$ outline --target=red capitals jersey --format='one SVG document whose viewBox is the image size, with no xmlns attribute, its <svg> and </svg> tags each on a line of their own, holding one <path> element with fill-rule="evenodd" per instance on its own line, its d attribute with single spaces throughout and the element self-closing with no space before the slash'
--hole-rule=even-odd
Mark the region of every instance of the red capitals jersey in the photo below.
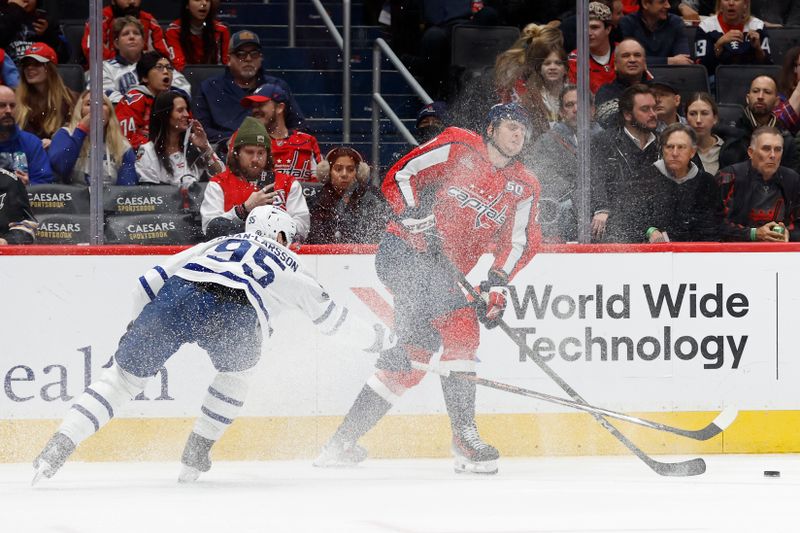
<svg viewBox="0 0 800 533">
<path fill-rule="evenodd" d="M 495 168 L 490 161 L 483 139 L 475 133 L 452 126 L 427 143 L 413 149 L 389 170 L 382 185 L 382 191 L 399 219 L 410 217 L 418 219 L 434 213 L 437 230 L 443 241 L 443 251 L 462 273 L 469 273 L 483 253 L 493 253 L 495 260 L 493 266 L 509 275 L 509 279 L 534 256 L 541 238 L 540 229 L 536 219 L 540 190 L 538 181 L 519 161 L 513 161 L 504 168 Z M 397 221 L 391 221 L 387 230 L 406 240 L 419 250 L 425 246 L 420 234 L 412 235 Z"/>
<path fill-rule="evenodd" d="M 165 57 L 172 59 L 170 53 L 164 40 L 164 34 L 162 29 L 153 15 L 145 11 L 139 11 L 139 19 L 144 29 L 144 33 L 145 51 L 156 50 Z M 111 6 L 106 6 L 101 13 L 103 18 L 102 25 L 103 60 L 107 60 L 114 59 L 117 53 L 113 43 L 114 39 L 113 32 L 113 22 L 114 16 Z M 89 49 L 90 36 L 89 35 L 89 22 L 87 21 L 81 43 L 84 55 L 88 64 L 90 56 Z"/>
<path fill-rule="evenodd" d="M 151 109 L 154 98 L 146 87 L 138 85 L 129 90 L 115 108 L 115 112 L 123 133 L 134 150 L 149 141 L 149 122 Z"/>
<path fill-rule="evenodd" d="M 614 65 L 614 54 L 612 49 L 609 60 L 604 66 L 596 61 L 594 57 L 590 54 L 589 70 L 590 82 L 590 90 L 594 95 L 600 87 L 605 84 L 614 81 L 616 76 Z M 567 60 L 568 66 L 568 76 L 571 84 L 577 84 L 577 50 L 573 50 L 569 55 Z"/>
<path fill-rule="evenodd" d="M 224 195 L 224 202 L 223 211 L 228 211 L 237 205 L 241 204 L 247 200 L 253 192 L 257 191 L 260 187 L 258 182 L 249 181 L 232 173 L 229 168 L 214 176 L 210 181 L 219 184 L 223 191 Z M 291 187 L 295 180 L 291 177 L 280 173 L 275 173 L 275 185 L 274 190 L 277 191 L 280 202 L 276 201 L 273 205 L 280 207 L 285 210 Z"/>
<path fill-rule="evenodd" d="M 297 131 L 290 131 L 288 137 L 284 139 L 272 139 L 271 144 L 272 155 L 276 171 L 287 174 L 300 181 L 316 181 L 316 166 L 321 160 L 320 148 L 315 137 L 309 134 Z"/>
<path fill-rule="evenodd" d="M 201 64 L 206 63 L 203 59 L 205 55 L 204 50 L 204 44 L 202 35 L 190 34 L 191 50 L 184 50 L 180 42 L 181 20 L 177 19 L 170 24 L 165 33 L 165 40 L 173 59 L 172 63 L 177 70 L 182 71 L 187 64 Z M 214 38 L 216 45 L 216 57 L 211 58 L 210 64 L 228 65 L 229 57 L 229 50 L 230 32 L 226 25 L 218 21 L 214 21 Z"/>
</svg>

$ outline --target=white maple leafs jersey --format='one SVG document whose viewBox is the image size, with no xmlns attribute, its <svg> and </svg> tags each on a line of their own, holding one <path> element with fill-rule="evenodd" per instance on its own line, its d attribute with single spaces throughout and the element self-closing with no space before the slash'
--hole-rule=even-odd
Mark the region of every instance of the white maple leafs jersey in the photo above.
<svg viewBox="0 0 800 533">
<path fill-rule="evenodd" d="M 271 335 L 271 320 L 286 308 L 297 308 L 304 312 L 321 332 L 327 335 L 341 335 L 370 351 L 378 351 L 389 338 L 387 330 L 379 323 L 370 324 L 349 312 L 348 308 L 334 302 L 325 290 L 312 275 L 303 269 L 296 254 L 274 241 L 248 232 L 221 237 L 194 246 L 169 258 L 166 262 L 151 269 L 140 277 L 135 298 L 135 316 L 153 299 L 169 277 L 174 275 L 190 281 L 212 283 L 243 290 L 257 313 L 265 337 Z"/>
</svg>

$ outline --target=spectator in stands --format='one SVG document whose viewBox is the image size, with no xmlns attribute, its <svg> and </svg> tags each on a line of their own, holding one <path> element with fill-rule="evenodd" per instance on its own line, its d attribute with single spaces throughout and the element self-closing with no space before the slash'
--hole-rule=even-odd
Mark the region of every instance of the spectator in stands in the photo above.
<svg viewBox="0 0 800 533">
<path fill-rule="evenodd" d="M 88 139 L 91 127 L 90 112 L 90 92 L 84 91 L 79 98 L 72 115 L 69 125 L 58 130 L 53 137 L 52 142 L 47 152 L 51 166 L 62 182 L 86 185 L 90 184 L 90 143 Z M 111 101 L 103 95 L 103 139 L 105 151 L 103 159 L 104 184 L 113 185 L 136 185 L 138 180 L 135 168 L 136 155 L 121 130 Z"/>
<path fill-rule="evenodd" d="M 534 144 L 532 150 L 525 154 L 522 162 L 536 174 L 541 186 L 541 197 L 539 203 L 539 219 L 542 229 L 543 238 L 548 242 L 562 242 L 577 241 L 578 226 L 577 200 L 573 197 L 577 186 L 577 119 L 578 97 L 577 86 L 567 85 L 561 91 L 559 112 L 560 120 Z M 598 135 L 602 129 L 596 123 L 591 122 L 591 135 Z M 590 109 L 592 118 L 595 112 L 593 103 Z"/>
<path fill-rule="evenodd" d="M 670 7 L 669 0 L 639 0 L 640 8 L 638 12 L 624 16 L 620 21 L 620 28 L 623 38 L 634 38 L 644 47 L 648 64 L 664 64 L 687 65 L 693 63 L 688 42 L 684 32 L 684 24 L 681 18 L 669 12 Z"/>
<path fill-rule="evenodd" d="M 610 26 L 611 26 L 609 40 L 612 44 L 620 42 L 622 38 L 619 28 L 619 21 L 623 15 L 623 5 L 621 0 L 592 0 L 599 2 L 609 8 L 611 12 Z M 576 14 L 571 14 L 562 19 L 559 28 L 561 30 L 564 40 L 564 46 L 565 50 L 575 50 L 577 47 L 577 37 Z"/>
<path fill-rule="evenodd" d="M 54 50 L 44 43 L 35 43 L 25 52 L 20 61 L 22 76 L 17 91 L 17 121 L 20 127 L 40 138 L 44 148 L 48 148 L 52 137 L 58 129 L 68 123 L 77 98 L 77 93 L 66 87 L 57 70 L 57 58 Z"/>
<path fill-rule="evenodd" d="M 714 177 L 700 168 L 692 161 L 696 154 L 697 142 L 695 133 L 689 126 L 679 123 L 671 123 L 660 135 L 661 157 L 642 174 L 637 188 L 644 199 L 645 208 L 638 219 L 631 222 L 639 232 L 638 240 L 652 243 L 674 241 L 715 241 L 719 239 L 718 231 L 721 215 L 717 210 L 718 200 L 718 189 Z"/>
<path fill-rule="evenodd" d="M 155 98 L 150 117 L 150 141 L 139 147 L 136 164 L 136 169 L 140 183 L 169 184 L 187 190 L 198 181 L 206 181 L 224 170 L 225 166 L 211 147 L 201 124 L 191 118 L 187 99 L 180 93 L 168 91 L 160 94 Z"/>
<path fill-rule="evenodd" d="M 718 106 L 713 98 L 707 92 L 698 92 L 691 95 L 686 105 L 686 122 L 695 132 L 697 139 L 697 153 L 702 163 L 704 170 L 710 174 L 715 175 L 719 169 L 719 157 L 721 149 L 724 143 L 723 132 L 718 126 L 719 118 Z"/>
<path fill-rule="evenodd" d="M 61 31 L 59 22 L 56 18 L 40 8 L 41 0 L 8 0 L 0 4 L 0 47 L 18 64 L 21 57 L 29 47 L 38 42 L 44 43 L 51 47 L 56 53 L 59 61 L 65 62 L 69 59 L 70 51 L 66 39 Z"/>
<path fill-rule="evenodd" d="M 675 123 L 680 123 L 685 124 L 686 120 L 679 113 L 681 98 L 678 88 L 668 81 L 655 79 L 648 83 L 656 99 L 656 111 L 659 122 L 657 133 L 661 132 L 668 126 Z"/>
<path fill-rule="evenodd" d="M 729 241 L 800 242 L 800 231 L 795 231 L 800 221 L 800 178 L 796 172 L 780 164 L 785 136 L 773 126 L 762 126 L 753 132 L 748 150 L 748 160 L 726 167 L 719 171 L 717 178 L 720 189 L 721 211 L 725 214 L 721 228 L 722 240 Z M 786 229 L 781 233 L 773 229 L 780 225 Z"/>
<path fill-rule="evenodd" d="M 260 41 L 257 35 L 246 29 L 233 34 L 229 44 L 230 56 L 227 68 L 222 75 L 204 80 L 193 103 L 193 114 L 203 125 L 210 141 L 217 146 L 218 153 L 224 152 L 226 142 L 242 123 L 243 119 L 248 115 L 248 110 L 239 105 L 242 99 L 266 83 L 271 83 L 281 86 L 288 96 L 290 112 L 285 116 L 287 127 L 294 129 L 302 129 L 304 118 L 299 106 L 295 100 L 287 83 L 283 80 L 266 74 L 262 67 L 262 53 Z"/>
<path fill-rule="evenodd" d="M 782 126 L 788 130 L 792 135 L 797 135 L 800 130 L 800 117 L 797 112 L 800 107 L 800 47 L 793 47 L 785 53 L 782 69 L 778 81 L 779 101 L 772 113 L 780 120 Z"/>
<path fill-rule="evenodd" d="M 116 107 L 116 113 L 123 133 L 135 151 L 149 140 L 149 126 L 150 112 L 154 98 L 160 94 L 171 89 L 174 69 L 169 60 L 162 56 L 157 52 L 145 52 L 135 66 L 139 84 L 130 89 Z"/>
<path fill-rule="evenodd" d="M 37 223 L 30 206 L 26 187 L 15 170 L 12 161 L 0 153 L 0 205 L 0 245 L 8 245 L 29 244 L 34 242 Z M 0 100 L 0 114 L 5 115 L 2 102 Z"/>
<path fill-rule="evenodd" d="M 17 101 L 14 91 L 8 87 L 0 85 L 0 162 L 0 167 L 13 172 L 24 185 L 33 184 L 51 183 L 54 181 L 52 171 L 45 151 L 39 138 L 32 134 L 22 130 L 17 123 L 15 118 Z"/>
<path fill-rule="evenodd" d="M 17 88 L 20 79 L 19 72 L 12 58 L 0 47 L 0 85 L 5 85 L 13 89 Z"/>
<path fill-rule="evenodd" d="M 556 25 L 539 26 L 531 24 L 524 28 L 522 35 L 512 47 L 498 55 L 495 65 L 495 87 L 501 102 L 519 101 L 528 111 L 532 121 L 531 140 L 535 140 L 549 129 L 553 108 L 558 109 L 558 95 L 566 80 L 565 54 L 563 48 L 563 37 Z M 480 113 L 480 108 L 474 111 Z"/>
<path fill-rule="evenodd" d="M 308 234 L 310 222 L 309 211 L 300 184 L 290 176 L 274 172 L 268 135 L 263 125 L 253 117 L 246 117 L 241 126 L 232 138 L 227 160 L 227 169 L 212 178 L 206 188 L 201 206 L 202 230 L 208 239 L 243 231 L 247 214 L 259 205 L 275 205 L 285 209 L 297 224 L 298 236 L 305 238 Z"/>
<path fill-rule="evenodd" d="M 211 0 L 182 0 L 180 17 L 171 23 L 165 33 L 166 42 L 173 54 L 173 62 L 177 70 L 182 71 L 187 64 L 201 64 L 226 65 L 229 61 L 229 50 L 230 33 L 227 26 L 216 19 L 218 3 Z"/>
<path fill-rule="evenodd" d="M 635 84 L 647 82 L 653 78 L 647 70 L 645 51 L 641 44 L 634 39 L 628 38 L 616 45 L 614 56 L 615 74 L 614 81 L 601 86 L 596 93 L 595 100 L 597 108 L 597 121 L 604 128 L 615 128 L 618 124 L 618 101 L 622 93 L 629 87 Z"/>
<path fill-rule="evenodd" d="M 139 82 L 136 70 L 136 65 L 143 55 L 144 48 L 143 29 L 139 20 L 130 16 L 114 19 L 112 26 L 115 34 L 114 45 L 118 52 L 116 58 L 103 61 L 103 91 L 116 106 L 127 92 Z M 171 86 L 184 92 L 188 96 L 191 92 L 191 86 L 184 76 L 179 72 L 173 71 Z M 87 72 L 86 77 L 88 90 L 89 73 Z"/>
<path fill-rule="evenodd" d="M 130 16 L 138 19 L 143 27 L 145 47 L 146 51 L 156 51 L 165 57 L 171 58 L 170 52 L 164 40 L 164 33 L 153 15 L 140 9 L 141 0 L 111 0 L 111 4 L 103 9 L 102 16 L 102 26 L 103 60 L 113 60 L 117 53 L 114 47 L 113 19 L 121 17 Z M 82 48 L 88 67 L 90 38 L 89 37 L 89 22 L 87 21 L 82 40 Z"/>
<path fill-rule="evenodd" d="M 342 146 L 332 149 L 317 167 L 317 179 L 324 184 L 310 212 L 311 224 L 307 243 L 312 244 L 353 243 L 378 243 L 384 231 L 389 215 L 389 208 L 380 190 L 370 184 L 370 170 L 360 154 L 353 148 Z"/>
<path fill-rule="evenodd" d="M 447 108 L 446 103 L 442 101 L 435 101 L 423 107 L 418 113 L 416 123 L 416 138 L 419 143 L 423 144 L 441 133 L 447 126 L 446 120 Z"/>
<path fill-rule="evenodd" d="M 719 158 L 719 164 L 722 168 L 747 160 L 752 133 L 758 128 L 764 126 L 775 126 L 779 123 L 773 112 L 778 102 L 776 82 L 769 76 L 757 76 L 751 83 L 750 88 L 746 96 L 746 105 L 743 116 L 735 123 L 735 130 L 722 146 Z M 796 148 L 789 133 L 783 132 L 785 142 L 782 151 L 781 165 L 794 169 L 798 166 L 798 157 Z"/>
<path fill-rule="evenodd" d="M 643 237 L 631 221 L 640 216 L 645 207 L 642 203 L 644 196 L 638 182 L 644 171 L 658 159 L 660 152 L 655 132 L 658 123 L 655 98 L 650 88 L 643 84 L 635 84 L 625 90 L 619 100 L 619 127 L 604 131 L 597 136 L 592 144 L 592 167 L 591 172 L 593 204 L 592 236 L 596 240 L 604 240 L 610 242 L 640 242 Z"/>
<path fill-rule="evenodd" d="M 590 89 L 593 94 L 604 84 L 612 82 L 615 76 L 614 66 L 614 54 L 609 35 L 611 31 L 611 10 L 605 5 L 599 2 L 590 2 L 589 7 L 589 19 L 588 34 L 590 57 L 589 65 Z M 568 55 L 569 79 L 572 84 L 577 83 L 577 66 L 578 52 L 576 48 Z"/>
<path fill-rule="evenodd" d="M 767 27 L 796 26 L 800 26 L 800 3 L 795 0 L 751 0 L 751 10 L 753 14 L 764 21 Z"/>
<path fill-rule="evenodd" d="M 695 56 L 697 61 L 705 66 L 711 80 L 713 81 L 717 65 L 746 64 L 771 64 L 768 35 L 764 22 L 756 17 L 751 16 L 749 0 L 717 0 L 717 9 L 716 16 L 708 17 L 701 22 L 697 29 L 695 40 Z"/>
<path fill-rule="evenodd" d="M 260 87 L 252 94 L 244 97 L 241 102 L 242 106 L 251 110 L 252 116 L 261 122 L 267 130 L 271 140 L 271 150 L 275 171 L 291 176 L 299 181 L 316 181 L 316 166 L 322 160 L 318 143 L 315 137 L 309 134 L 295 130 L 290 130 L 286 124 L 286 116 L 291 112 L 289 96 L 281 86 L 274 83 L 268 82 Z"/>
</svg>

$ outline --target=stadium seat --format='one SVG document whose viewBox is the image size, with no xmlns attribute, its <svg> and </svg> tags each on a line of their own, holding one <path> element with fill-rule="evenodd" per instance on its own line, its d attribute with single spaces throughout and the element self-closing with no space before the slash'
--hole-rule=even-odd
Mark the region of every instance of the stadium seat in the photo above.
<svg viewBox="0 0 800 533">
<path fill-rule="evenodd" d="M 201 234 L 199 225 L 193 215 L 186 215 L 185 214 L 147 214 L 125 215 L 110 215 L 106 217 L 105 232 L 105 243 L 112 244 L 170 245 L 191 244 L 199 242 Z"/>
<path fill-rule="evenodd" d="M 78 24 L 62 24 L 62 30 L 70 48 L 70 56 L 68 62 L 70 64 L 81 64 L 84 60 L 81 44 L 82 39 L 85 28 L 85 23 Z"/>
<path fill-rule="evenodd" d="M 209 65 L 202 64 L 198 65 L 186 65 L 182 73 L 191 85 L 192 89 L 191 99 L 194 100 L 196 95 L 200 92 L 201 85 L 204 80 L 224 74 L 226 66 L 220 65 Z"/>
<path fill-rule="evenodd" d="M 454 67 L 463 69 L 466 73 L 480 71 L 485 67 L 494 65 L 497 55 L 511 47 L 519 37 L 519 29 L 514 26 L 497 26 L 493 27 L 481 26 L 460 25 L 454 27 L 452 31 L 451 54 L 451 63 Z"/>
<path fill-rule="evenodd" d="M 89 188 L 85 186 L 57 184 L 28 185 L 27 191 L 30 204 L 36 216 L 48 214 L 83 214 L 88 215 L 90 211 L 90 201 Z"/>
<path fill-rule="evenodd" d="M 668 81 L 679 90 L 682 101 L 686 101 L 691 94 L 695 92 L 710 92 L 707 71 L 703 65 L 696 64 L 694 65 L 654 65 L 647 68 L 654 77 L 654 80 L 663 81 Z"/>
<path fill-rule="evenodd" d="M 315 182 L 299 181 L 300 185 L 302 186 L 303 194 L 309 209 L 311 209 L 316 202 L 319 197 L 321 190 L 324 185 L 323 183 Z"/>
<path fill-rule="evenodd" d="M 754 78 L 760 75 L 766 75 L 770 76 L 777 81 L 781 68 L 779 65 L 719 65 L 716 70 L 716 101 L 719 103 L 729 103 L 742 104 L 745 100 L 745 96 L 749 89 L 751 83 Z"/>
<path fill-rule="evenodd" d="M 81 244 L 90 242 L 90 215 L 59 213 L 37 216 L 39 226 L 36 231 L 36 244 Z"/>
<path fill-rule="evenodd" d="M 719 114 L 719 125 L 724 126 L 732 126 L 744 115 L 744 109 L 742 105 L 730 103 L 722 103 L 718 104 Z"/>
<path fill-rule="evenodd" d="M 791 47 L 800 46 L 800 27 L 784 27 L 782 28 L 768 28 L 768 36 L 770 52 L 773 63 L 777 65 L 782 65 L 784 55 Z"/>
<path fill-rule="evenodd" d="M 169 185 L 144 185 L 122 186 L 109 186 L 104 191 L 103 200 L 104 210 L 107 214 L 120 215 L 147 214 L 168 214 L 199 213 L 199 208 L 202 201 L 205 184 L 194 184 L 189 190 L 186 196 L 176 187 Z"/>
<path fill-rule="evenodd" d="M 86 83 L 83 69 L 80 65 L 74 64 L 61 64 L 57 66 L 57 68 L 59 74 L 67 87 L 79 93 L 81 93 L 86 87 Z"/>
</svg>

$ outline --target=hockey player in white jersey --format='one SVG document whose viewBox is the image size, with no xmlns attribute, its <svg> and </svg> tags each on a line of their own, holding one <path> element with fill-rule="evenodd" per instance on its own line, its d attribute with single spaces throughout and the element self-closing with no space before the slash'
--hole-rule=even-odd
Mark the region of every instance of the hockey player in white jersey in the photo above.
<svg viewBox="0 0 800 533">
<path fill-rule="evenodd" d="M 235 419 L 245 400 L 250 373 L 260 358 L 262 338 L 270 336 L 272 318 L 288 306 L 297 307 L 306 313 L 323 333 L 340 335 L 357 343 L 366 351 L 377 353 L 395 345 L 395 336 L 381 324 L 364 322 L 333 301 L 315 279 L 299 265 L 298 257 L 287 248 L 297 232 L 295 223 L 287 213 L 270 205 L 254 208 L 247 218 L 245 233 L 221 237 L 183 251 L 140 276 L 136 297 L 138 314 L 121 339 L 114 357 L 114 364 L 77 399 L 60 426 L 34 461 L 34 483 L 43 477 L 52 477 L 80 443 L 103 427 L 124 404 L 142 391 L 146 383 L 183 344 L 194 342 L 206 350 L 217 372 L 203 400 L 201 411 L 184 449 L 179 481 L 194 481 L 211 467 L 210 449 Z"/>
</svg>

